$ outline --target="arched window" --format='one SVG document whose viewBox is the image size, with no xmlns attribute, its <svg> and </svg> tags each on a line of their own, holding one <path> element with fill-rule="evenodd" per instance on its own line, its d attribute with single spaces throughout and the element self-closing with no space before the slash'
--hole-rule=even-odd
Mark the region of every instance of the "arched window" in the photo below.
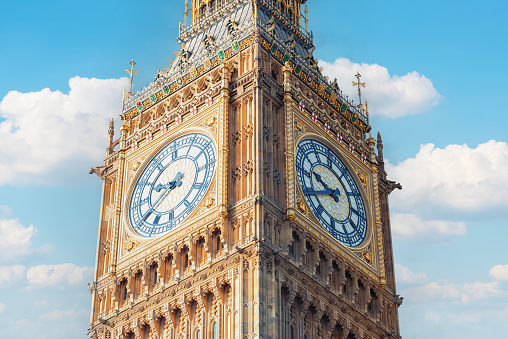
<svg viewBox="0 0 508 339">
<path fill-rule="evenodd" d="M 189 257 L 187 253 L 186 252 L 185 257 L 184 268 L 188 268 L 189 262 Z"/>
<path fill-rule="evenodd" d="M 293 333 L 293 326 L 290 326 L 290 339 L 293 339 L 294 338 Z"/>
<path fill-rule="evenodd" d="M 221 240 L 219 235 L 217 236 L 216 249 L 217 251 L 221 250 Z"/>
<path fill-rule="evenodd" d="M 196 339 L 201 339 L 201 334 L 199 329 L 196 333 Z"/>
<path fill-rule="evenodd" d="M 212 337 L 213 339 L 217 339 L 218 338 L 217 329 L 217 324 L 215 321 L 213 325 L 213 330 Z"/>
</svg>

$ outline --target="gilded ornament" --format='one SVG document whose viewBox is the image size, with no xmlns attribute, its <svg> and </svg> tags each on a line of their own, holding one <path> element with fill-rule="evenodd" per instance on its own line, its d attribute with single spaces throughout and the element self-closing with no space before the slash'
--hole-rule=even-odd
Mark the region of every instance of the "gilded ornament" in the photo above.
<svg viewBox="0 0 508 339">
<path fill-rule="evenodd" d="M 211 116 L 207 121 L 206 123 L 208 127 L 212 127 L 215 123 L 216 122 L 216 118 L 213 116 Z"/>
<path fill-rule="evenodd" d="M 297 207 L 300 212 L 305 213 L 306 211 L 305 203 L 300 199 L 298 199 L 297 203 Z"/>
<path fill-rule="evenodd" d="M 206 200 L 205 205 L 208 209 L 209 208 L 213 205 L 215 200 L 212 198 L 210 197 Z"/>
<path fill-rule="evenodd" d="M 296 129 L 301 132 L 302 131 L 304 130 L 304 126 L 303 125 L 300 121 L 296 121 Z"/>
<path fill-rule="evenodd" d="M 359 172 L 358 175 L 362 183 L 365 183 L 366 181 L 366 176 L 363 172 Z"/>
<path fill-rule="evenodd" d="M 365 252 L 363 258 L 364 256 L 365 261 L 368 261 L 366 262 L 371 263 L 372 259 L 372 256 L 370 252 Z"/>
<path fill-rule="evenodd" d="M 141 164 L 142 163 L 138 161 L 136 162 L 132 165 L 132 169 L 133 171 L 137 171 L 139 168 Z"/>
<path fill-rule="evenodd" d="M 128 251 L 132 251 L 135 245 L 136 244 L 132 241 L 128 241 L 130 242 L 127 242 L 126 246 L 126 250 Z"/>
</svg>

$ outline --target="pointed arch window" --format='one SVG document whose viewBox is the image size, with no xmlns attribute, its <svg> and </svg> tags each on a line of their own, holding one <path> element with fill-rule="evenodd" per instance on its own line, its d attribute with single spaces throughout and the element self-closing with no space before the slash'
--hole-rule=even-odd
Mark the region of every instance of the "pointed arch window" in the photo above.
<svg viewBox="0 0 508 339">
<path fill-rule="evenodd" d="M 213 339 L 217 339 L 218 337 L 217 328 L 217 324 L 218 323 L 214 322 L 213 327 L 212 337 Z"/>
</svg>

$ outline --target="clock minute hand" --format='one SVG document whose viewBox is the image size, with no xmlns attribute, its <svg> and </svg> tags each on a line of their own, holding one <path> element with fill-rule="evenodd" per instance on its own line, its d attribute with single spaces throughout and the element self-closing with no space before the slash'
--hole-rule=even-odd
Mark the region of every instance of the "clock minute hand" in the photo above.
<svg viewBox="0 0 508 339">
<path fill-rule="evenodd" d="M 334 192 L 333 190 L 329 189 L 328 190 L 316 191 L 303 191 L 303 194 L 333 194 Z"/>
<path fill-rule="evenodd" d="M 334 191 L 332 190 L 330 190 L 332 189 L 328 187 L 326 183 L 322 180 L 322 178 L 318 173 L 314 172 L 313 173 L 318 181 L 323 185 L 326 190 Z"/>
</svg>

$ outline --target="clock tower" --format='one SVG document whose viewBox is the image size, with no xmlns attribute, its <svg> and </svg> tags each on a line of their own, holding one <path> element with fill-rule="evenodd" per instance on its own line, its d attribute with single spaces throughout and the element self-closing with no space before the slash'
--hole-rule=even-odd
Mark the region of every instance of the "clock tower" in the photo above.
<svg viewBox="0 0 508 339">
<path fill-rule="evenodd" d="M 121 116 L 120 136 L 115 141 L 113 122 L 109 129 L 109 143 L 104 165 L 92 169 L 103 181 L 95 276 L 89 288 L 93 298 L 89 336 L 95 339 L 185 339 L 400 338 L 397 309 L 403 299 L 396 294 L 388 202 L 388 193 L 401 186 L 385 178 L 381 136 L 371 137 L 368 115 L 363 106 L 353 104 L 341 91 L 338 84 L 323 75 L 313 54 L 313 35 L 308 30 L 306 0 L 192 0 L 190 7 L 186 0 L 185 23 L 181 25 L 178 40 L 180 47 L 170 68 L 159 71 L 153 83 L 124 100 Z"/>
</svg>

